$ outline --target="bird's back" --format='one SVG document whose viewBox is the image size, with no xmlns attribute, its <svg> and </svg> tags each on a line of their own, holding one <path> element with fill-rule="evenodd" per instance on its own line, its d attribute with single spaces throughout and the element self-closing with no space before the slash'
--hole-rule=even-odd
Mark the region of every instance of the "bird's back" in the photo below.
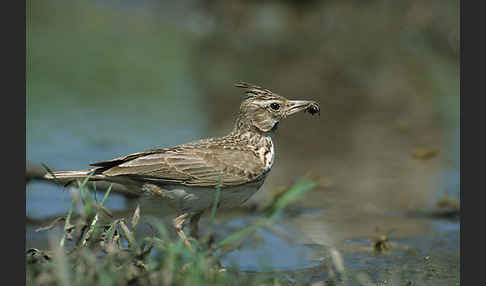
<svg viewBox="0 0 486 286">
<path fill-rule="evenodd" d="M 222 187 L 231 186 L 236 186 L 261 179 L 270 169 L 273 162 L 273 143 L 269 137 L 261 136 L 257 139 L 250 136 L 236 136 L 232 135 L 219 138 L 205 139 L 165 149 L 155 149 L 132 154 L 111 160 L 98 162 L 89 165 L 97 167 L 94 173 L 107 179 L 118 177 L 127 177 L 136 181 L 148 181 L 162 185 L 167 184 L 200 187 L 216 187 L 221 182 Z"/>
</svg>

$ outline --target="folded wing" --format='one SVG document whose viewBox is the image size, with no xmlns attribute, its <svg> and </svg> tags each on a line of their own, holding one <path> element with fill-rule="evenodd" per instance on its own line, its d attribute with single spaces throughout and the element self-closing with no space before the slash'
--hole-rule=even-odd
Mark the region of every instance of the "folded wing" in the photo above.
<svg viewBox="0 0 486 286">
<path fill-rule="evenodd" d="M 91 164 L 93 166 L 98 166 L 101 174 L 108 176 L 128 176 L 135 180 L 151 181 L 163 184 L 179 184 L 189 186 L 216 187 L 219 183 L 221 176 L 221 182 L 223 186 L 232 186 L 239 185 L 258 178 L 262 173 L 263 165 L 260 161 L 257 154 L 250 149 L 224 146 L 217 146 L 211 145 L 205 148 L 188 145 L 165 149 L 160 149 L 137 153 L 107 161 L 99 162 Z"/>
</svg>

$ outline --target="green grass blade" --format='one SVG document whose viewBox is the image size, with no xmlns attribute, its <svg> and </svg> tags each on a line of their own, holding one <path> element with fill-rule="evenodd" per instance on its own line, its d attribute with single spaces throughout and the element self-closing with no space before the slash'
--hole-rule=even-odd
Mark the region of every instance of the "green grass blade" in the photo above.
<svg viewBox="0 0 486 286">
<path fill-rule="evenodd" d="M 229 236 L 217 244 L 217 247 L 221 247 L 227 245 L 231 242 L 239 240 L 257 230 L 261 227 L 266 225 L 275 219 L 283 210 L 287 205 L 294 201 L 305 192 L 310 190 L 315 187 L 319 183 L 311 181 L 300 180 L 290 188 L 284 193 L 271 205 L 270 210 L 268 214 L 266 219 L 261 219 L 253 224 L 238 231 Z"/>
<path fill-rule="evenodd" d="M 103 206 L 105 201 L 110 193 L 112 188 L 113 184 L 110 184 L 110 185 L 105 193 L 105 194 L 101 202 L 101 206 Z"/>
<path fill-rule="evenodd" d="M 92 191 L 93 189 L 93 194 L 96 204 L 99 204 L 97 196 L 97 192 L 96 183 L 95 181 L 91 182 L 93 183 L 93 187 Z"/>
<path fill-rule="evenodd" d="M 75 202 L 73 198 L 71 205 L 67 215 L 65 223 L 64 230 L 60 243 L 60 247 L 63 248 L 64 246 L 66 234 L 66 232 L 70 223 L 70 219 L 72 214 Z"/>
<path fill-rule="evenodd" d="M 84 188 L 87 183 L 92 176 L 94 172 L 95 171 L 93 171 L 89 173 L 84 179 L 80 185 L 78 181 L 78 184 L 79 188 Z"/>
<path fill-rule="evenodd" d="M 290 188 L 286 191 L 271 205 L 270 210 L 267 216 L 272 219 L 276 218 L 283 210 L 286 206 L 298 199 L 302 194 L 314 188 L 318 183 L 313 181 L 299 180 Z"/>
<path fill-rule="evenodd" d="M 41 163 L 40 163 L 43 168 L 46 169 L 47 172 L 53 177 L 55 182 L 59 184 L 63 184 L 60 181 L 55 175 L 51 168 L 46 165 L 47 164 Z"/>
<path fill-rule="evenodd" d="M 217 208 L 220 198 L 221 189 L 222 181 L 222 177 L 220 174 L 218 184 L 215 196 L 215 199 L 212 207 L 210 221 L 210 222 L 211 227 L 216 213 Z"/>
<path fill-rule="evenodd" d="M 246 236 L 247 236 L 257 230 L 263 225 L 262 221 L 258 222 L 257 222 L 238 231 L 225 238 L 225 239 L 221 241 L 217 244 L 217 248 L 219 248 L 225 246 L 234 241 L 240 240 L 241 239 Z"/>
</svg>

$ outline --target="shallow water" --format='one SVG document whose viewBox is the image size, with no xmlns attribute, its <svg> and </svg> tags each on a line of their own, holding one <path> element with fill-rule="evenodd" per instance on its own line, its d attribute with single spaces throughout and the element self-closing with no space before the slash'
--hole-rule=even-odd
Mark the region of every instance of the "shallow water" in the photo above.
<svg viewBox="0 0 486 286">
<path fill-rule="evenodd" d="M 276 163 L 265 185 L 246 205 L 261 207 L 270 201 L 278 191 L 302 176 L 309 175 L 321 181 L 320 186 L 299 199 L 277 223 L 275 233 L 265 228 L 247 239 L 242 246 L 223 257 L 224 267 L 234 263 L 243 271 L 265 271 L 270 268 L 278 270 L 289 280 L 318 281 L 329 279 L 330 249 L 336 249 L 343 255 L 345 268 L 351 273 L 365 272 L 373 281 L 399 278 L 402 282 L 415 281 L 417 285 L 457 285 L 459 280 L 459 220 L 436 218 L 426 215 L 437 209 L 437 202 L 446 194 L 453 199 L 460 199 L 458 99 L 454 94 L 444 94 L 431 101 L 410 100 L 406 108 L 383 96 L 374 98 L 359 111 L 359 98 L 350 98 L 347 90 L 334 96 L 312 90 L 312 85 L 305 92 L 288 95 L 301 99 L 314 99 L 323 103 L 321 118 L 299 115 L 282 123 L 275 137 Z M 230 66 L 242 65 L 200 49 L 200 35 L 190 23 L 180 24 L 182 17 L 154 18 L 148 13 L 130 14 L 131 5 L 120 10 L 109 5 L 89 6 L 75 2 L 44 1 L 44 7 L 37 2 L 32 7 L 30 70 L 28 76 L 26 154 L 28 161 L 46 164 L 55 169 L 84 169 L 90 163 L 156 147 L 167 147 L 202 138 L 225 134 L 231 129 L 241 95 L 235 89 L 231 95 L 225 93 L 234 81 Z M 27 184 L 26 216 L 33 219 L 43 219 L 65 214 L 72 201 L 68 189 L 36 181 Z M 218 213 L 216 217 L 216 239 L 222 239 L 261 215 L 250 207 Z M 26 225 L 26 247 L 47 248 L 47 234 L 34 232 L 38 222 Z M 142 202 L 142 214 L 154 215 L 169 222 L 172 214 L 166 207 L 156 202 Z M 370 245 L 378 232 L 386 234 L 393 244 L 389 253 L 375 254 Z M 113 193 L 106 202 L 109 209 L 133 211 L 135 203 Z M 413 150 L 426 146 L 439 149 L 438 155 L 429 159 L 419 160 L 412 157 Z M 193 58 L 214 60 L 214 64 L 200 75 L 201 62 Z M 223 81 L 220 91 L 213 93 L 209 85 Z M 65 13 L 51 14 L 52 6 Z M 281 80 L 279 87 L 284 88 L 289 81 Z M 408 215 L 419 211 L 426 214 L 420 216 Z M 202 219 L 202 230 L 207 224 L 207 218 Z M 269 73 L 278 72 L 269 65 Z"/>
</svg>

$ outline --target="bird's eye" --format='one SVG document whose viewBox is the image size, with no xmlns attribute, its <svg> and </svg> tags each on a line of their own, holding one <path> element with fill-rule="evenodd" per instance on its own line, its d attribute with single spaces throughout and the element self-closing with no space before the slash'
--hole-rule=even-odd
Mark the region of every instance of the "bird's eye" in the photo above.
<svg viewBox="0 0 486 286">
<path fill-rule="evenodd" d="M 271 103 L 270 106 L 273 110 L 279 110 L 280 106 L 280 104 L 276 103 Z"/>
</svg>

